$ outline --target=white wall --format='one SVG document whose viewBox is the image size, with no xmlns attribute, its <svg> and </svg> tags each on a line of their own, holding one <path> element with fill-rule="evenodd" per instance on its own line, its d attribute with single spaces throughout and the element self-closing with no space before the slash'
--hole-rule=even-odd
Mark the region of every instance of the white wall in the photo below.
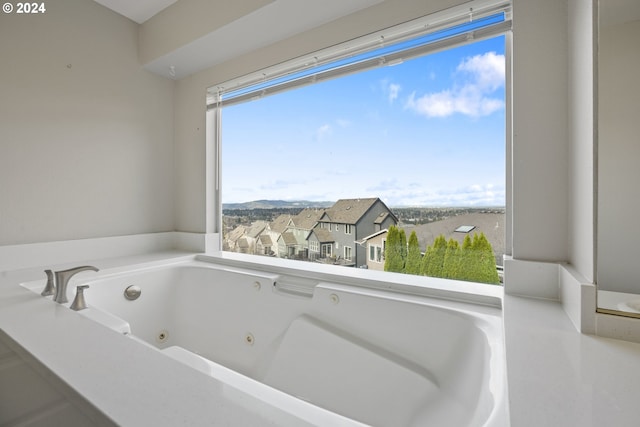
<svg viewBox="0 0 640 427">
<path fill-rule="evenodd" d="M 514 0 L 513 15 L 513 178 L 513 243 L 512 254 L 514 259 L 540 261 L 562 261 L 568 259 L 568 201 L 567 98 L 567 2 L 555 0 Z"/>
<path fill-rule="evenodd" d="M 569 206 L 568 239 L 569 263 L 590 283 L 595 282 L 595 199 L 594 195 L 595 181 L 595 159 L 594 155 L 595 121 L 595 85 L 594 81 L 595 61 L 595 45 L 594 29 L 597 22 L 597 16 L 592 0 L 569 0 L 568 29 L 568 105 L 569 109 L 568 124 L 569 161 L 568 168 L 568 200 Z"/>
<path fill-rule="evenodd" d="M 173 230 L 173 104 L 174 82 L 151 74 L 142 69 L 137 56 L 137 25 L 92 1 L 84 0 L 58 0 L 46 2 L 47 12 L 42 15 L 0 14 L 0 163 L 0 245 L 109 236 Z"/>
<path fill-rule="evenodd" d="M 600 29 L 599 64 L 599 133 L 598 148 L 599 156 L 598 207 L 598 289 L 638 293 L 640 289 L 637 266 L 640 241 L 640 231 L 638 215 L 640 211 L 640 201 L 638 187 L 640 180 L 640 144 L 638 138 L 640 134 L 640 120 L 638 114 L 640 95 L 640 85 L 637 80 L 640 75 L 640 21 L 634 21 L 622 25 Z"/>
</svg>

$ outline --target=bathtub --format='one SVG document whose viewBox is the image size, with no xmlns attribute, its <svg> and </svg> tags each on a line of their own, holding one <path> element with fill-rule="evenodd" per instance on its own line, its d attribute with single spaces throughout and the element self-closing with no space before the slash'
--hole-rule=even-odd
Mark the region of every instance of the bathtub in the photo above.
<svg viewBox="0 0 640 427">
<path fill-rule="evenodd" d="M 242 386 L 245 391 L 271 389 L 358 423 L 376 426 L 507 426 L 505 365 L 500 309 L 380 290 L 340 282 L 338 277 L 306 277 L 221 265 L 195 259 L 174 264 L 94 276 L 74 279 L 74 285 L 89 284 L 85 294 L 89 309 L 78 312 L 210 376 Z"/>
</svg>

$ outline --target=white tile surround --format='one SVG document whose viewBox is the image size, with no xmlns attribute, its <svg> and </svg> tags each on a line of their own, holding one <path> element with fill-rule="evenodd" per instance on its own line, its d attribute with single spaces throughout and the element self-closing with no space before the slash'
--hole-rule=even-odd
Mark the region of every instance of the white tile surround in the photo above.
<svg viewBox="0 0 640 427">
<path fill-rule="evenodd" d="M 309 421 L 243 394 L 232 395 L 202 379 L 191 370 L 85 319 L 64 307 L 57 306 L 20 287 L 19 283 L 43 278 L 42 269 L 89 263 L 99 264 L 102 268 L 123 266 L 144 262 L 161 263 L 202 252 L 192 246 L 189 250 L 179 249 L 181 237 L 168 232 L 164 236 L 150 235 L 30 245 L 29 249 L 14 247 L 12 262 L 18 267 L 13 269 L 5 262 L 0 270 L 0 328 L 112 419 L 123 425 L 200 425 L 210 421 L 215 413 L 221 425 L 262 425 L 266 423 L 281 425 L 307 425 Z M 513 261 L 507 272 L 530 267 L 539 270 L 540 289 L 548 299 L 504 295 L 503 305 L 511 426 L 588 426 L 602 425 L 635 426 L 640 415 L 637 394 L 640 382 L 640 344 L 580 333 L 577 328 L 588 329 L 596 316 L 576 317 L 581 311 L 567 302 L 560 303 L 561 296 L 581 292 L 583 304 L 591 299 L 591 289 L 584 287 L 567 266 L 555 266 L 555 281 L 549 267 L 540 263 L 516 265 Z M 2 259 L 12 253 L 11 248 L 5 247 Z M 602 328 L 617 329 L 608 322 Z M 0 386 L 0 395 L 8 392 Z M 195 241 L 205 241 L 203 235 Z M 128 363 L 122 363 L 124 354 Z"/>
</svg>

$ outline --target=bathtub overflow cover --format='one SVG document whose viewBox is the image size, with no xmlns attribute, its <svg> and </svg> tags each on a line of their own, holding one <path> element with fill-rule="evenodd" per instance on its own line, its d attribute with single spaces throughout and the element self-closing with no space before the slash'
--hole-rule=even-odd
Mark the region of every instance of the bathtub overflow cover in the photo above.
<svg viewBox="0 0 640 427">
<path fill-rule="evenodd" d="M 135 285 L 129 285 L 124 291 L 124 296 L 127 300 L 131 300 L 131 301 L 135 300 L 139 298 L 141 294 L 141 288 Z"/>
</svg>

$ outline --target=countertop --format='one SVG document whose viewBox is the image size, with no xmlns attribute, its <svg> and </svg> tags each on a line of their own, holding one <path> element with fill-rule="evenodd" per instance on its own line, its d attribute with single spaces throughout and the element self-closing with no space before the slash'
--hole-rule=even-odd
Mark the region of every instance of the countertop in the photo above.
<svg viewBox="0 0 640 427">
<path fill-rule="evenodd" d="M 301 426 L 313 424 L 292 410 L 281 410 L 241 391 L 201 375 L 196 371 L 72 311 L 21 287 L 20 283 L 44 278 L 43 268 L 63 269 L 74 266 L 65 264 L 0 272 L 0 328 L 36 358 L 119 425 L 143 426 L 172 425 L 253 425 Z M 580 334 L 574 327 L 558 302 L 518 297 L 506 295 L 503 308 L 511 425 L 515 427 L 537 426 L 640 426 L 640 344 Z M 145 255 L 82 261 L 104 269 L 142 263 L 158 263 L 192 257 L 192 252 L 162 252 Z M 12 384 L 0 384 L 0 396 L 11 391 Z M 331 419 L 331 425 L 348 425 L 347 420 Z"/>
</svg>

